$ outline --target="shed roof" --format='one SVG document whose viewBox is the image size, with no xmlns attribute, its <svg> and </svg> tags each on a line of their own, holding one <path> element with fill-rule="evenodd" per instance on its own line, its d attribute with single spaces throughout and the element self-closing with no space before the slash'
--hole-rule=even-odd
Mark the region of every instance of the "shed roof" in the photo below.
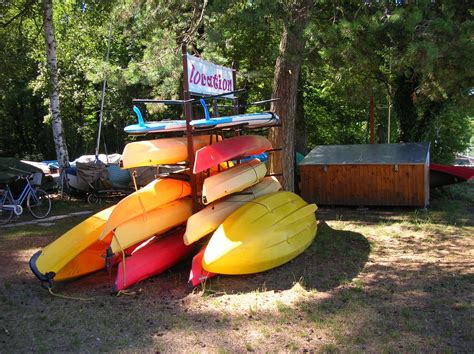
<svg viewBox="0 0 474 354">
<path fill-rule="evenodd" d="M 316 146 L 298 165 L 326 165 L 349 164 L 422 164 L 429 163 L 429 156 L 430 142 L 423 142 L 421 143 L 380 144 L 331 145 L 326 145 Z"/>
</svg>

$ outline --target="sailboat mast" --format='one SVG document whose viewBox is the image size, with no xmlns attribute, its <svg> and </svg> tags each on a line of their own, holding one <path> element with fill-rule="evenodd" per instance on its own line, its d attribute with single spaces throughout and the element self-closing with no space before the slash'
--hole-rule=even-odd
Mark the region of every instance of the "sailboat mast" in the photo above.
<svg viewBox="0 0 474 354">
<path fill-rule="evenodd" d="M 104 72 L 104 78 L 102 88 L 102 93 L 100 109 L 99 120 L 97 139 L 97 141 L 95 153 L 96 160 L 98 160 L 101 133 L 103 117 L 103 111 L 105 99 L 106 83 L 106 75 Z M 109 25 L 108 44 L 107 43 L 106 57 L 106 64 L 108 64 L 109 58 L 109 53 L 111 40 L 112 24 L 111 22 Z"/>
</svg>

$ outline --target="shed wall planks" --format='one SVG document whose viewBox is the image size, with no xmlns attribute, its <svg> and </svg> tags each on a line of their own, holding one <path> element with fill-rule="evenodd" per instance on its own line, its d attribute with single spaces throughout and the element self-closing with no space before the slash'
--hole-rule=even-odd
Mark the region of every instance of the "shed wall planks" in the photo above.
<svg viewBox="0 0 474 354">
<path fill-rule="evenodd" d="M 427 206 L 429 199 L 429 171 L 424 164 L 403 165 L 346 164 L 342 165 L 300 165 L 301 180 L 300 185 L 302 196 L 306 201 L 329 205 L 369 205 L 392 206 Z"/>
</svg>

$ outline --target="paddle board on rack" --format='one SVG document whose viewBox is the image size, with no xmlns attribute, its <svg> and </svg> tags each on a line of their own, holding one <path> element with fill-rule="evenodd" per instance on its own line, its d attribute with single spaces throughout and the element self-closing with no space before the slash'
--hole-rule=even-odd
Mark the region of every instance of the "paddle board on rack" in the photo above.
<svg viewBox="0 0 474 354">
<path fill-rule="evenodd" d="M 222 128 L 231 127 L 237 125 L 244 124 L 251 128 L 263 127 L 277 125 L 279 122 L 279 117 L 275 114 L 271 112 L 261 112 L 259 113 L 252 113 L 236 115 L 211 118 L 206 113 L 206 118 L 191 121 L 190 123 L 195 129 L 216 128 Z M 138 123 L 125 127 L 124 131 L 129 134 L 134 135 L 171 132 L 186 131 L 186 120 L 166 120 L 145 122 L 138 107 L 134 106 L 133 110 L 138 115 Z"/>
<path fill-rule="evenodd" d="M 279 117 L 275 114 L 271 112 L 262 112 L 258 113 L 250 113 L 230 116 L 226 116 L 206 119 L 207 118 L 190 121 L 190 125 L 197 128 L 214 127 L 221 128 L 235 126 L 233 125 L 245 124 L 249 127 L 253 128 L 270 126 L 275 125 L 279 123 Z"/>
</svg>

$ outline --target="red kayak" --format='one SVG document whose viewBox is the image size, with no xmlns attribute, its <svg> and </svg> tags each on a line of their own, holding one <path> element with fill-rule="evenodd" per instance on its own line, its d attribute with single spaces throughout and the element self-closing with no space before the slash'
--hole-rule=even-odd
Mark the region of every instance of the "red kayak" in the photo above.
<svg viewBox="0 0 474 354">
<path fill-rule="evenodd" d="M 193 250 L 193 246 L 186 246 L 183 241 L 183 237 L 184 229 L 180 227 L 179 232 L 174 232 L 161 238 L 145 242 L 134 250 L 131 256 L 127 257 L 124 262 L 119 263 L 114 288 L 114 293 L 125 289 L 140 281 L 148 278 L 152 276 L 163 272 L 171 267 L 190 254 Z"/>
<path fill-rule="evenodd" d="M 430 187 L 437 187 L 457 183 L 465 182 L 473 178 L 474 178 L 474 168 L 462 166 L 443 165 L 431 163 L 430 166 Z"/>
<path fill-rule="evenodd" d="M 189 283 L 190 281 L 194 287 L 202 283 L 206 280 L 217 275 L 216 273 L 212 273 L 207 271 L 203 269 L 202 265 L 202 261 L 206 247 L 205 244 L 201 249 L 193 258 L 191 272 L 190 270 Z"/>
<path fill-rule="evenodd" d="M 262 153 L 268 150 L 272 149 L 272 145 L 265 137 L 257 135 L 246 135 L 242 136 L 238 136 L 226 139 L 214 144 L 206 146 L 196 151 L 194 168 L 193 173 L 196 174 L 210 168 L 223 162 L 235 159 L 239 159 L 245 157 Z"/>
</svg>

